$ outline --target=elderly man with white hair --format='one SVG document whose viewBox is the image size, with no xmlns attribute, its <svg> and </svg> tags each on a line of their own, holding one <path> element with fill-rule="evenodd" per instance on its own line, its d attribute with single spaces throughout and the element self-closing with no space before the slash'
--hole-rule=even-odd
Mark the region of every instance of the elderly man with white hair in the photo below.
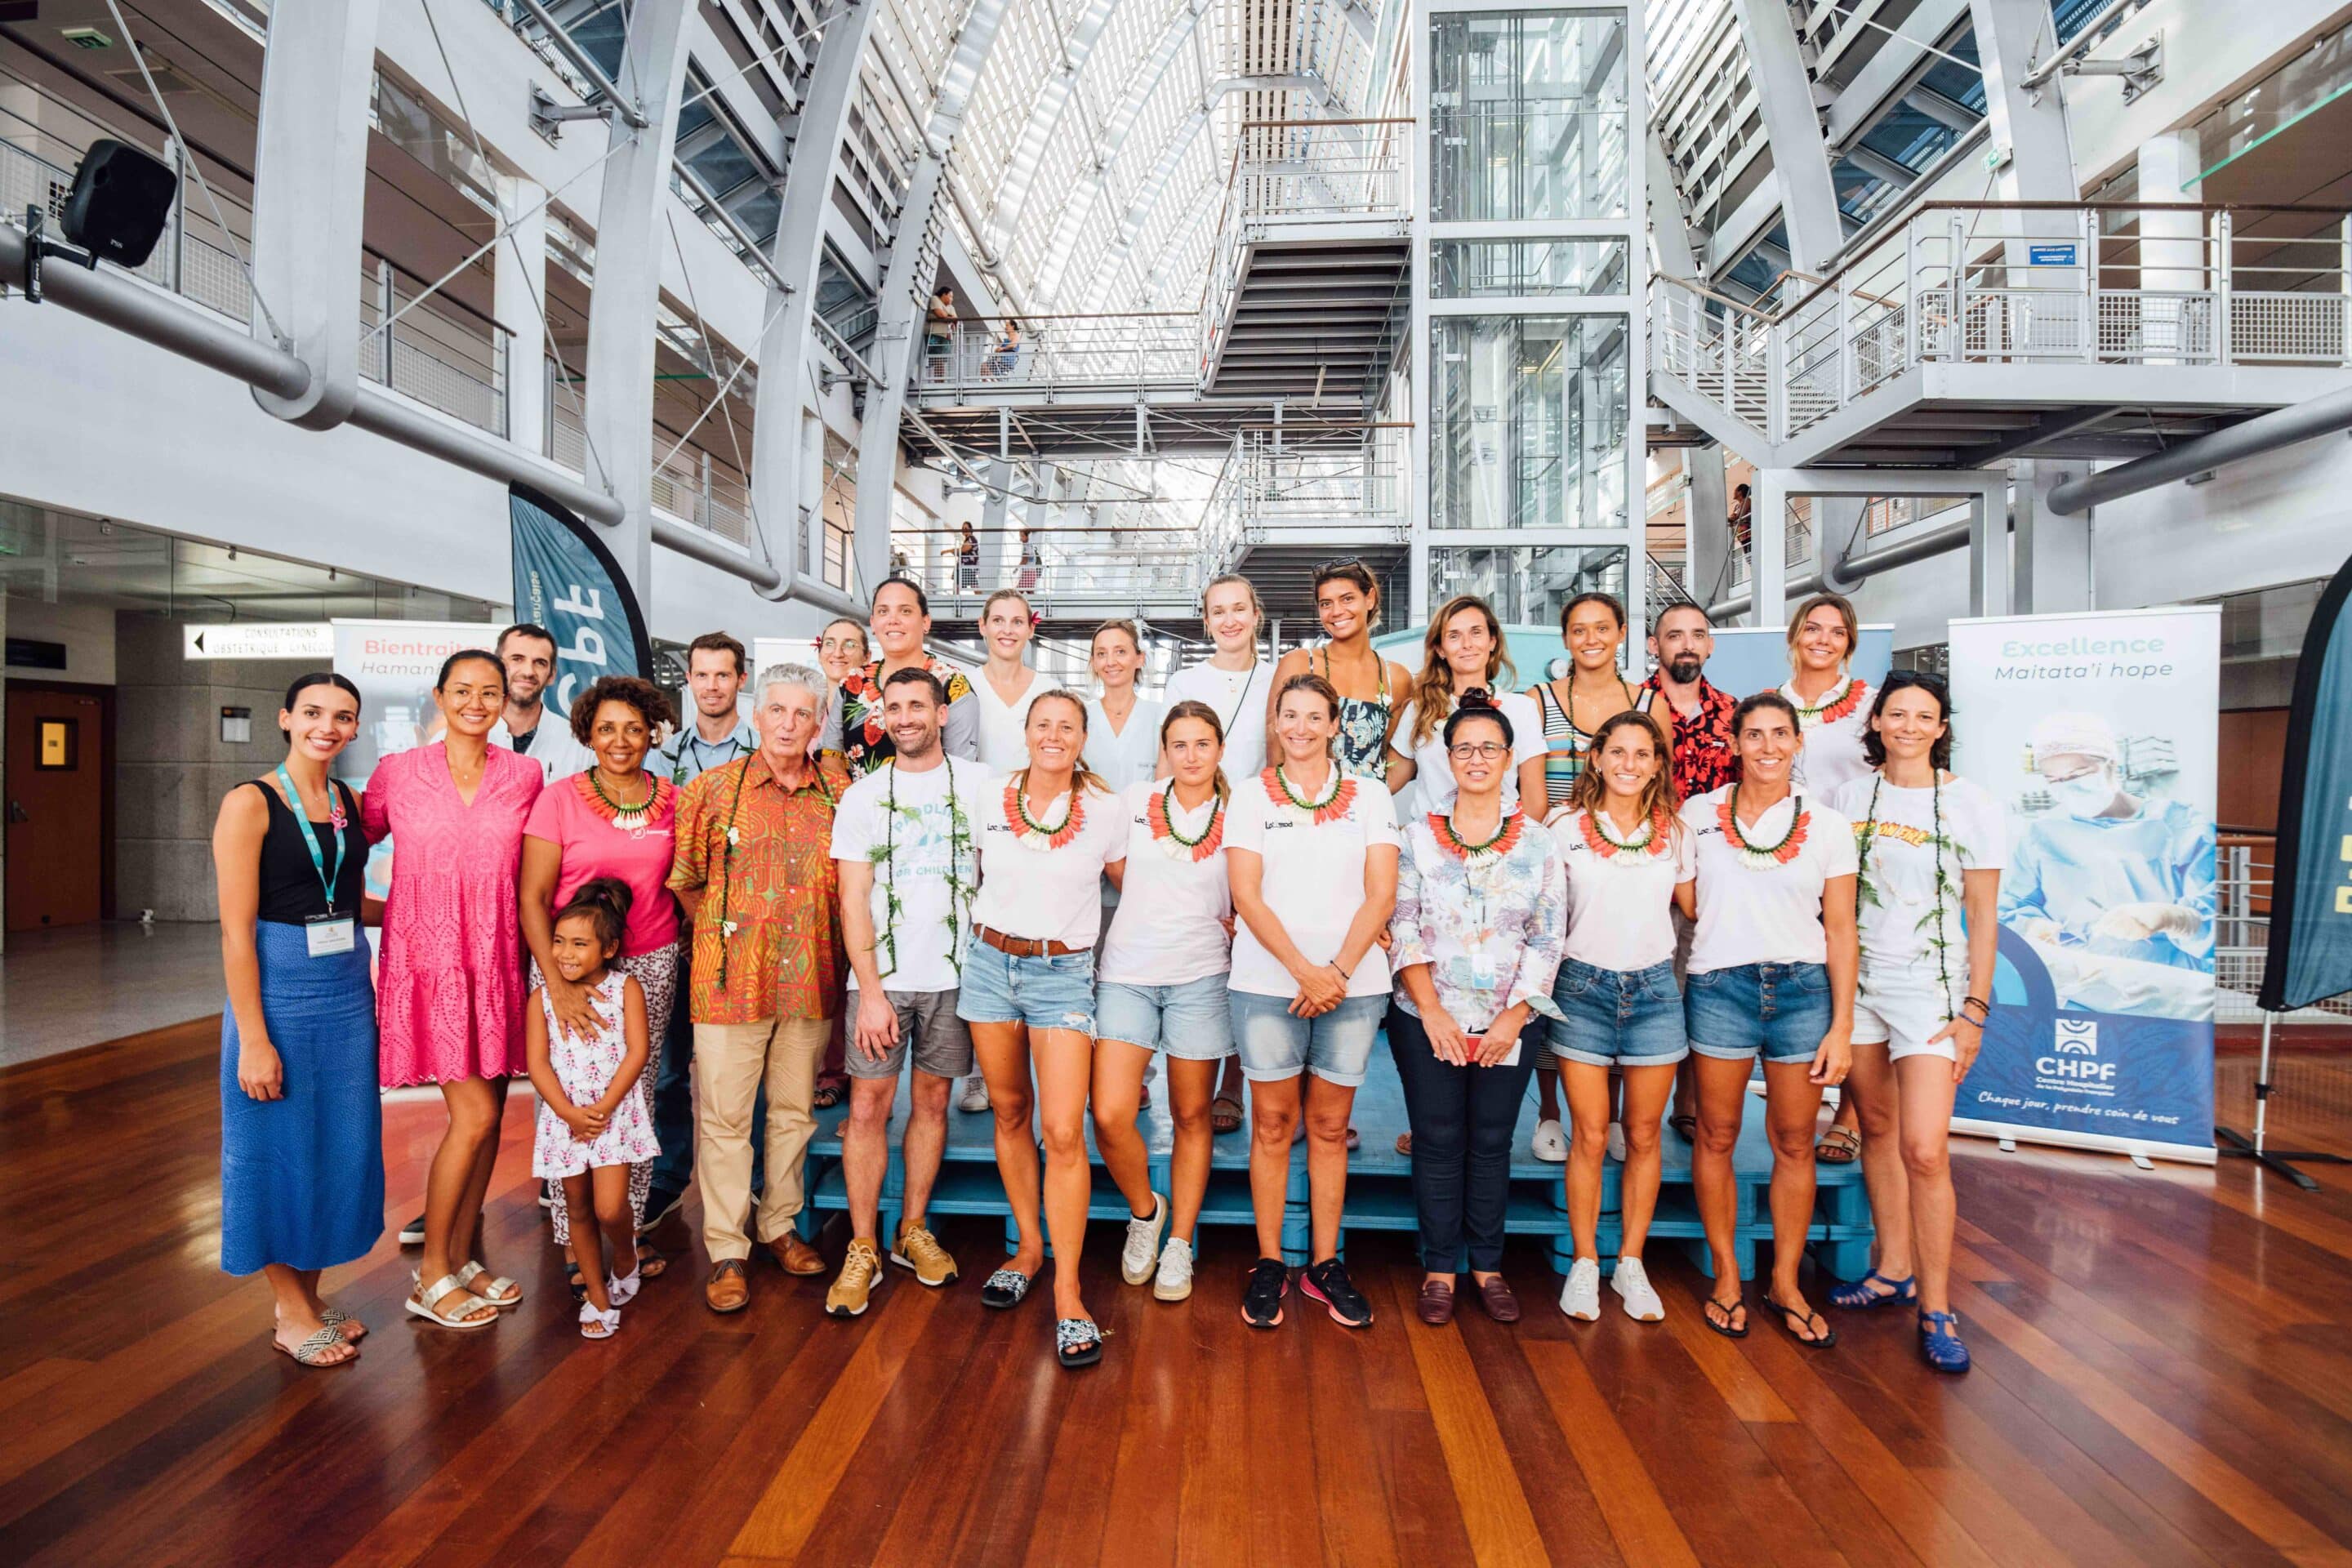
<svg viewBox="0 0 2352 1568">
<path fill-rule="evenodd" d="M 2001 921 L 2036 942 L 2102 956 L 2132 959 L 2172 968 L 2211 972 L 2215 898 L 2215 840 L 2212 826 L 2201 815 L 2179 801 L 2135 795 L 2122 786 L 2123 752 L 2105 720 L 2084 712 L 2057 712 L 2042 720 L 2032 737 L 2034 769 L 2055 803 L 2054 809 L 2034 819 L 2021 836 L 2001 889 Z"/>
<path fill-rule="evenodd" d="M 698 1167 L 703 1194 L 705 1241 L 714 1266 L 704 1294 L 713 1311 L 734 1312 L 747 1305 L 751 1231 L 790 1275 L 822 1274 L 823 1259 L 793 1229 L 803 1201 L 803 1154 L 815 1128 L 811 1098 L 841 984 L 842 949 L 832 836 L 835 809 L 845 780 L 824 773 L 810 755 L 826 708 L 829 684 L 814 668 L 787 663 L 761 670 L 752 690 L 759 750 L 736 762 L 708 770 L 686 787 L 677 812 L 677 858 L 669 880 L 694 925 L 688 1003 L 694 1027 Z M 768 1106 L 764 1139 L 765 1193 L 752 1224 L 751 1135 L 755 1096 L 764 1083 Z"/>
</svg>

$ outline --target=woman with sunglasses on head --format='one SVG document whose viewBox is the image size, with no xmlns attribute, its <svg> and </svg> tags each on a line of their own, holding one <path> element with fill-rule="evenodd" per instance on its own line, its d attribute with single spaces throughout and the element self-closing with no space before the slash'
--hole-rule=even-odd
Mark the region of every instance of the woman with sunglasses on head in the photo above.
<svg viewBox="0 0 2352 1568">
<path fill-rule="evenodd" d="M 370 841 L 394 838 L 392 881 L 384 907 L 378 982 L 382 1083 L 388 1088 L 437 1084 L 449 1111 L 449 1124 L 427 1170 L 423 1262 L 404 1310 L 448 1330 L 484 1329 L 523 1299 L 514 1279 L 490 1276 L 480 1257 L 481 1211 L 499 1152 L 499 1131 L 509 1079 L 528 1074 L 519 893 L 526 824 L 545 781 L 539 764 L 488 740 L 505 705 L 505 667 L 494 653 L 475 648 L 445 659 L 433 693 L 446 727 L 441 740 L 380 761 L 362 798 L 362 818 Z"/>
<path fill-rule="evenodd" d="M 1737 1189 L 1732 1162 L 1755 1063 L 1763 1060 L 1767 1123 L 1773 1156 L 1769 1194 L 1774 1262 L 1764 1299 L 1790 1337 L 1810 1349 L 1828 1349 L 1837 1336 L 1803 1298 L 1799 1277 L 1815 1196 L 1812 1138 L 1824 1088 L 1843 1083 L 1850 1068 L 1857 954 L 1855 915 L 1856 858 L 1852 826 L 1844 817 L 1790 786 L 1802 741 L 1794 706 L 1777 691 L 1743 700 L 1733 715 L 1741 781 L 1685 803 L 1681 819 L 1695 839 L 1695 879 L 1679 884 L 1675 898 L 1696 922 L 1685 1000 L 1685 1031 L 1696 1060 L 1697 1131 L 1693 1156 L 1693 1183 L 1712 1258 L 1715 1287 L 1704 1309 L 1709 1328 L 1730 1338 L 1745 1337 L 1749 1328 L 1733 1243 Z"/>
<path fill-rule="evenodd" d="M 1191 1294 L 1195 1226 L 1205 1194 L 1212 1155 L 1211 1100 L 1221 1063 L 1234 1055 L 1227 988 L 1233 917 L 1223 845 L 1229 784 L 1220 766 L 1223 742 L 1216 713 L 1204 703 L 1186 700 L 1172 706 L 1160 726 L 1160 749 L 1173 771 L 1167 779 L 1133 784 L 1122 793 L 1128 849 L 1119 902 L 1110 918 L 1098 964 L 1093 1118 L 1104 1165 L 1125 1194 L 1150 1191 L 1147 1148 L 1137 1122 L 1145 1075 L 1155 1051 L 1165 1051 L 1173 1133 L 1170 1193 L 1147 1219 L 1130 1219 L 1120 1268 L 1128 1284 L 1151 1283 L 1157 1300 L 1179 1301 Z"/>
<path fill-rule="evenodd" d="M 1451 803 L 1455 786 L 1444 730 L 1454 710 L 1474 691 L 1483 693 L 1486 709 L 1499 713 L 1511 728 L 1515 750 L 1500 783 L 1506 805 L 1543 800 L 1545 752 L 1539 711 L 1533 698 L 1502 688 L 1514 672 L 1498 619 L 1484 599 L 1465 595 L 1448 600 L 1431 619 L 1424 636 L 1423 666 L 1391 741 L 1388 783 L 1392 795 L 1402 795 L 1404 786 L 1418 780 L 1421 787 L 1415 805 L 1422 810 L 1444 811 Z"/>
<path fill-rule="evenodd" d="M 1620 1253 L 1610 1280 L 1628 1316 L 1647 1322 L 1663 1318 L 1663 1304 L 1647 1280 L 1643 1254 L 1662 1181 L 1661 1126 L 1681 1062 L 1688 1056 L 1682 996 L 1675 973 L 1676 889 L 1695 877 L 1695 837 L 1677 815 L 1668 743 L 1654 720 L 1628 710 L 1601 723 L 1570 802 L 1549 820 L 1568 873 L 1568 939 L 1552 999 L 1564 1017 L 1549 1033 L 1575 1127 L 1564 1189 L 1575 1253 L 1559 1301 L 1565 1314 L 1586 1321 L 1598 1319 L 1601 1270 L 1598 1234 L 1612 1071 L 1622 1074 L 1624 1099 Z"/>
<path fill-rule="evenodd" d="M 1029 762 L 977 809 L 981 887 L 972 909 L 973 938 L 961 961 L 957 1014 L 969 1026 L 993 1112 L 997 1162 L 1017 1225 L 1018 1249 L 982 1286 L 982 1305 L 1005 1310 L 1022 1301 L 1044 1259 L 1047 1234 L 1055 1246 L 1057 1357 L 1065 1368 L 1091 1364 L 1101 1358 L 1101 1332 L 1084 1307 L 1078 1272 L 1092 1189 L 1084 1124 L 1095 1071 L 1095 951 L 1102 924 L 1101 883 L 1120 881 L 1128 851 L 1128 826 L 1116 795 L 1082 761 L 1087 736 L 1087 703 L 1076 693 L 1056 689 L 1037 695 L 1027 720 Z M 1131 1218 L 1158 1228 L 1165 1211 L 1146 1181 L 1128 1195 Z M 1038 1145 L 1032 1106 L 1042 1111 L 1044 1225 L 1041 1229 Z"/>
<path fill-rule="evenodd" d="M 1412 1175 L 1423 1269 L 1416 1315 L 1433 1327 L 1453 1320 L 1457 1268 L 1465 1250 L 1482 1309 L 1497 1322 L 1517 1322 L 1520 1308 L 1501 1275 L 1512 1137 L 1538 1047 L 1520 1037 L 1530 1015 L 1554 1013 L 1549 994 L 1560 956 L 1566 889 L 1559 858 L 1549 835 L 1535 830 L 1505 789 L 1519 750 L 1512 723 L 1479 692 L 1465 693 L 1443 730 L 1454 790 L 1444 806 L 1416 814 L 1404 829 L 1390 958 L 1399 983 L 1387 1026 L 1414 1138 Z"/>
<path fill-rule="evenodd" d="M 301 676 L 289 686 L 278 719 L 288 752 L 273 773 L 240 784 L 223 799 L 213 837 L 227 999 L 221 1031 L 221 1266 L 229 1274 L 264 1273 L 274 1299 L 273 1346 L 304 1367 L 337 1366 L 354 1360 L 367 1327 L 319 1296 L 320 1272 L 367 1255 L 383 1232 L 384 1186 L 374 994 L 362 921 L 368 850 L 358 797 L 329 770 L 359 732 L 362 699 L 349 678 L 323 671 Z"/>
<path fill-rule="evenodd" d="M 1950 773 L 1950 710 L 1945 683 L 1934 675 L 1896 670 L 1885 680 L 1870 709 L 1863 752 L 1875 771 L 1842 785 L 1832 803 L 1853 825 L 1858 859 L 1860 964 L 1849 1094 L 1864 1131 L 1863 1162 L 1875 1231 L 1873 1268 L 1862 1279 L 1830 1291 L 1832 1303 L 1847 1310 L 1916 1303 L 1921 1359 L 1939 1373 L 1966 1373 L 1971 1363 L 1948 1298 L 1956 1205 L 1948 1163 L 1948 1129 L 1957 1089 L 1980 1049 L 1994 976 L 2000 878 L 2007 844 L 2002 809 L 1986 790 Z"/>
<path fill-rule="evenodd" d="M 1850 674 L 1850 666 L 1858 645 L 1859 623 L 1850 600 L 1824 592 L 1804 600 L 1792 616 L 1786 635 L 1791 675 L 1780 692 L 1796 710 L 1804 743 L 1792 784 L 1827 802 L 1849 782 L 1871 771 L 1863 749 L 1874 692 L 1867 682 Z M 1842 1095 L 1837 1110 L 1817 1146 L 1817 1156 L 1826 1163 L 1853 1163 L 1860 1150 L 1860 1131 L 1852 1101 Z"/>
<path fill-rule="evenodd" d="M 1170 711 L 1187 700 L 1202 703 L 1213 710 L 1224 742 L 1220 769 L 1227 780 L 1253 780 L 1265 767 L 1267 731 L 1260 717 L 1269 706 L 1275 664 L 1261 658 L 1257 641 L 1264 619 L 1255 589 L 1246 577 L 1230 574 L 1212 579 L 1202 595 L 1202 623 L 1213 647 L 1207 660 L 1178 670 L 1168 681 L 1163 693 Z M 1212 1131 L 1221 1136 L 1239 1130 L 1244 1117 L 1244 1083 L 1237 1056 L 1229 1056 L 1211 1107 Z M 1172 774 L 1172 760 L 1162 755 L 1159 776 Z"/>
<path fill-rule="evenodd" d="M 1326 563 L 1315 570 L 1311 585 L 1327 643 L 1320 647 L 1300 648 L 1283 655 L 1275 670 L 1265 717 L 1268 757 L 1279 752 L 1277 702 L 1295 677 L 1312 673 L 1331 687 L 1339 704 L 1335 756 L 1342 774 L 1386 783 L 1391 742 L 1395 734 L 1401 695 L 1409 689 L 1411 677 L 1402 665 L 1382 658 L 1370 643 L 1379 616 L 1381 597 L 1372 574 L 1360 560 Z"/>
<path fill-rule="evenodd" d="M 1276 762 L 1234 792 L 1226 835 L 1228 876 L 1238 919 L 1229 993 L 1234 1034 L 1252 1094 L 1250 1174 L 1259 1254 L 1245 1287 L 1242 1315 L 1252 1327 L 1270 1329 L 1281 1323 L 1288 1280 L 1281 1242 L 1294 1130 L 1305 1125 L 1311 1216 L 1310 1262 L 1301 1287 L 1345 1327 L 1369 1327 L 1373 1313 L 1337 1256 L 1348 1164 L 1348 1119 L 1388 1005 L 1391 970 L 1379 942 L 1395 908 L 1400 840 L 1391 797 L 1380 781 L 1347 775 L 1337 762 L 1341 698 L 1321 676 L 1299 673 L 1278 689 L 1276 708 Z"/>
<path fill-rule="evenodd" d="M 1609 594 L 1589 591 L 1576 595 L 1563 607 L 1560 617 L 1562 641 L 1569 654 L 1569 672 L 1528 689 L 1528 696 L 1538 704 L 1545 752 L 1543 775 L 1547 815 L 1568 805 L 1601 724 L 1621 711 L 1642 710 L 1643 689 L 1624 678 L 1619 662 L 1627 632 L 1622 605 Z M 1569 1158 L 1569 1144 L 1563 1126 L 1556 1067 L 1548 1061 L 1538 1068 L 1539 1119 L 1531 1139 L 1531 1153 L 1548 1163 L 1561 1163 Z M 1611 1123 L 1608 1151 L 1622 1159 L 1626 1152 L 1617 1123 Z"/>
</svg>

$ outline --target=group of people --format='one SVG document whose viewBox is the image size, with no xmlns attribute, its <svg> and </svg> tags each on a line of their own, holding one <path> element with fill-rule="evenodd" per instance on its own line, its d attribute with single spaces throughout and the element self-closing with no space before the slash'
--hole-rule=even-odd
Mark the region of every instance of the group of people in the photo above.
<svg viewBox="0 0 2352 1568">
<path fill-rule="evenodd" d="M 1052 1251 L 1055 1354 L 1073 1367 L 1104 1353 L 1079 1272 L 1093 1192 L 1087 1131 L 1128 1208 L 1120 1277 L 1170 1302 L 1189 1297 L 1214 1137 L 1247 1122 L 1256 1258 L 1241 1292 L 1244 1321 L 1273 1330 L 1293 1289 L 1351 1329 L 1375 1317 L 1340 1257 L 1354 1101 L 1383 1035 L 1405 1095 L 1427 1323 L 1450 1321 L 1462 1276 L 1496 1321 L 1520 1316 L 1501 1264 L 1515 1126 L 1540 1070 L 1539 1153 L 1557 1142 L 1574 1247 L 1560 1308 L 1597 1319 L 1603 1274 L 1633 1319 L 1664 1316 L 1643 1267 L 1668 1125 L 1686 1137 L 1715 1279 L 1703 1316 L 1718 1334 L 1749 1332 L 1736 1254 L 1734 1150 L 1759 1058 L 1770 1148 L 1774 1266 L 1760 1305 L 1801 1344 L 1826 1349 L 1837 1336 L 1800 1282 L 1824 1089 L 1854 1106 L 1877 1233 L 1874 1268 L 1829 1298 L 1839 1308 L 1916 1307 L 1922 1357 L 1945 1372 L 1969 1365 L 1947 1289 L 1954 1220 L 1945 1130 L 1989 1011 L 2003 822 L 1989 795 L 1949 773 L 1950 704 L 1936 677 L 1853 678 L 1854 612 L 1830 594 L 1800 606 L 1786 686 L 1737 700 L 1705 679 L 1712 630 L 1698 606 L 1670 605 L 1650 630 L 1651 678 L 1622 676 L 1623 609 L 1603 594 L 1579 595 L 1562 612 L 1567 674 L 1516 692 L 1499 620 L 1479 598 L 1451 599 L 1430 622 L 1417 674 L 1372 647 L 1381 595 L 1365 566 L 1341 561 L 1315 574 L 1324 644 L 1263 660 L 1253 585 L 1220 577 L 1202 601 L 1212 655 L 1142 697 L 1143 638 L 1123 620 L 1093 634 L 1091 694 L 1053 686 L 1024 659 L 1034 616 L 1017 590 L 986 601 L 976 675 L 937 658 L 922 587 L 895 577 L 816 641 L 819 661 L 750 671 L 740 643 L 714 632 L 688 648 L 689 720 L 643 679 L 600 679 L 571 703 L 566 750 L 540 730 L 554 642 L 530 625 L 448 659 L 436 686 L 441 739 L 385 759 L 359 791 L 331 777 L 359 723 L 359 694 L 341 676 L 306 675 L 286 695 L 287 761 L 225 800 L 215 837 L 230 1005 L 224 1021 L 224 1267 L 270 1277 L 279 1348 L 307 1365 L 348 1364 L 367 1328 L 319 1296 L 319 1271 L 367 1252 L 382 1228 L 379 1085 L 437 1084 L 449 1119 L 429 1170 L 412 1315 L 455 1331 L 489 1327 L 523 1292 L 486 1261 L 482 1216 L 508 1083 L 528 1074 L 540 1098 L 533 1149 L 585 1336 L 603 1339 L 665 1259 L 640 1239 L 699 1180 L 709 1309 L 742 1310 L 758 1250 L 800 1277 L 831 1268 L 802 1233 L 804 1158 L 837 1049 L 849 1237 L 824 1308 L 857 1317 L 893 1266 L 944 1288 L 961 1270 L 929 1223 L 952 1103 L 987 1112 L 1017 1242 L 979 1291 L 992 1310 L 1022 1305 Z M 1166 1191 L 1156 1191 L 1138 1115 L 1159 1064 L 1174 1135 Z M 1307 1264 L 1284 1263 L 1294 1142 L 1305 1142 Z M 909 1077 L 895 1227 L 880 1235 L 894 1101 Z M 1623 1162 L 1613 1258 L 1601 1258 L 1604 1160 Z M 389 836 L 392 882 L 379 910 L 360 869 Z M 382 921 L 373 984 L 365 925 Z"/>
</svg>

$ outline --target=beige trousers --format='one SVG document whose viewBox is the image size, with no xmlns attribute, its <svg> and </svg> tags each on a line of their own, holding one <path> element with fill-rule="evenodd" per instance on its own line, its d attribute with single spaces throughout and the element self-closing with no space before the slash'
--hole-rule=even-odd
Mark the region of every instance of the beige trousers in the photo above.
<svg viewBox="0 0 2352 1568">
<path fill-rule="evenodd" d="M 702 1191 L 706 1247 L 712 1262 L 749 1258 L 751 1168 L 751 1129 L 756 1095 L 763 1080 L 767 1094 L 764 1160 L 765 1189 L 755 1223 L 757 1239 L 764 1244 L 784 1234 L 803 1206 L 803 1156 L 815 1129 L 812 1105 L 815 1075 L 830 1033 L 830 1019 L 774 1018 L 742 1024 L 695 1024 L 693 1071 L 698 1109 L 697 1173 Z"/>
</svg>

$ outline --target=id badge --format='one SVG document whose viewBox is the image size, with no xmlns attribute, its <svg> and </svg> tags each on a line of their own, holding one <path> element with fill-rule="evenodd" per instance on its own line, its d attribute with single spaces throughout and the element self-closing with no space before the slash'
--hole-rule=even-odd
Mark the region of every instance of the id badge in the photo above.
<svg viewBox="0 0 2352 1568">
<path fill-rule="evenodd" d="M 1491 954 L 1478 953 L 1470 956 L 1470 973 L 1473 986 L 1480 990 L 1491 990 L 1497 984 L 1499 976 L 1498 965 Z"/>
<path fill-rule="evenodd" d="M 310 918 L 305 923 L 308 956 L 314 958 L 352 952 L 355 949 L 356 921 L 351 916 L 326 915 Z"/>
</svg>

